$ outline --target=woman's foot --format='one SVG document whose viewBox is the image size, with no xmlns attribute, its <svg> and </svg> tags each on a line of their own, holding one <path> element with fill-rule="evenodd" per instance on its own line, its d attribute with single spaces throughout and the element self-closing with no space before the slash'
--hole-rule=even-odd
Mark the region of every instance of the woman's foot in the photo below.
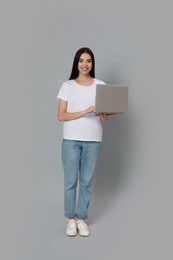
<svg viewBox="0 0 173 260">
<path fill-rule="evenodd" d="M 79 235 L 86 237 L 90 235 L 90 232 L 89 228 L 86 223 L 85 223 L 83 219 L 78 219 L 76 222 Z"/>
<path fill-rule="evenodd" d="M 76 220 L 74 219 L 68 219 L 68 222 L 66 230 L 66 235 L 71 236 L 76 236 L 77 235 L 77 231 Z"/>
</svg>

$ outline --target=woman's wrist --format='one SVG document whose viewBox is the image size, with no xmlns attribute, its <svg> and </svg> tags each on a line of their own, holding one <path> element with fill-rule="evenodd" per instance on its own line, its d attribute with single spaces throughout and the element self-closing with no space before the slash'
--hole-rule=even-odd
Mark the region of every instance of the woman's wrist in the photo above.
<svg viewBox="0 0 173 260">
<path fill-rule="evenodd" d="M 81 117 L 85 116 L 86 111 L 84 110 L 85 111 L 81 111 Z"/>
</svg>

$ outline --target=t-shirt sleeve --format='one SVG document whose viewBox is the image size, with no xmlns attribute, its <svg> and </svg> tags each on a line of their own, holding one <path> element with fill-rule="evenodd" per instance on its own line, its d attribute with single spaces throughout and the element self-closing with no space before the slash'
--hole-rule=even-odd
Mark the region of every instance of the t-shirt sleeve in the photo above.
<svg viewBox="0 0 173 260">
<path fill-rule="evenodd" d="M 56 98 L 59 99 L 61 99 L 67 101 L 68 99 L 68 87 L 64 82 L 60 89 Z"/>
<path fill-rule="evenodd" d="M 102 83 L 100 84 L 106 84 L 106 82 L 102 81 L 101 80 Z"/>
<path fill-rule="evenodd" d="M 105 82 L 101 80 L 97 80 L 97 83 L 100 84 L 107 84 Z"/>
</svg>

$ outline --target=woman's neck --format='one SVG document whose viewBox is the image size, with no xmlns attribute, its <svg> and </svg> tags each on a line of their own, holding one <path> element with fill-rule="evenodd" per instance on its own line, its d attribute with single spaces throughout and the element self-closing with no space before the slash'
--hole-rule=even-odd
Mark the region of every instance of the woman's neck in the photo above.
<svg viewBox="0 0 173 260">
<path fill-rule="evenodd" d="M 83 84 L 86 85 L 84 84 L 88 85 L 91 85 L 93 82 L 93 78 L 89 75 L 80 75 L 75 79 L 77 83 Z"/>
</svg>

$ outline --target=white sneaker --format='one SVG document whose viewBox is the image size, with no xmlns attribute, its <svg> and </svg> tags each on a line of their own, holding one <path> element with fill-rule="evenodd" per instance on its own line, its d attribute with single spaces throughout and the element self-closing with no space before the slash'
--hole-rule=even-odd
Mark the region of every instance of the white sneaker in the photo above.
<svg viewBox="0 0 173 260">
<path fill-rule="evenodd" d="M 66 230 L 66 235 L 71 236 L 76 236 L 77 234 L 76 220 L 74 219 L 69 219 L 68 222 Z"/>
<path fill-rule="evenodd" d="M 90 235 L 90 231 L 88 226 L 87 225 L 84 221 L 83 219 L 78 219 L 77 222 L 76 222 L 79 235 L 84 236 L 85 237 Z"/>
</svg>

